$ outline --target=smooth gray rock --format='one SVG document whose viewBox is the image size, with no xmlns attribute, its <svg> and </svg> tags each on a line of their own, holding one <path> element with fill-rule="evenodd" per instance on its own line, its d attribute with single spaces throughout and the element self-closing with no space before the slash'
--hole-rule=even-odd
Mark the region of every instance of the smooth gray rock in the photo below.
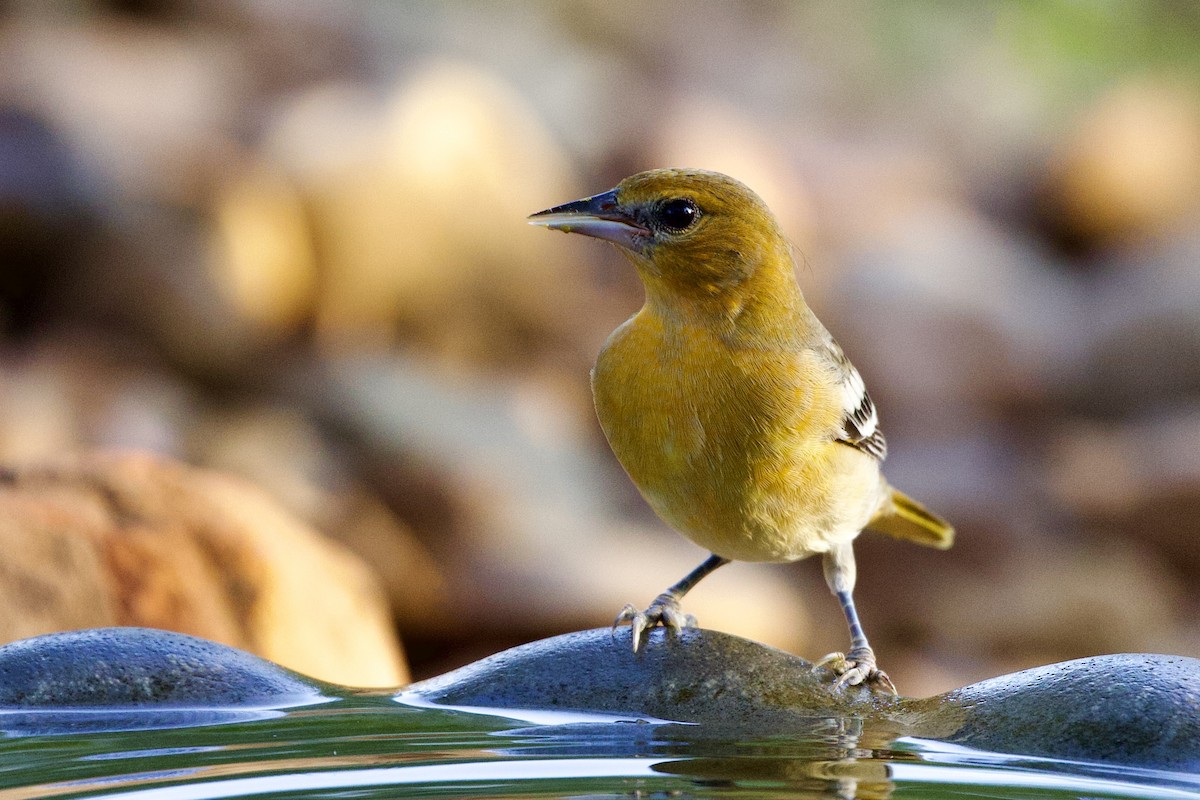
<svg viewBox="0 0 1200 800">
<path fill-rule="evenodd" d="M 1200 659 L 1154 655 L 1111 655 L 1066 662 L 989 680 L 927 699 L 879 697 L 861 689 L 835 690 L 831 673 L 793 655 L 715 631 L 689 630 L 677 638 L 655 630 L 638 654 L 631 653 L 629 632 L 602 629 L 569 634 L 506 651 L 440 677 L 411 686 L 400 695 L 438 704 L 506 709 L 566 709 L 645 716 L 770 733 L 811 728 L 815 719 L 854 720 L 866 734 L 930 738 L 1003 753 L 1064 758 L 1133 766 L 1193 771 L 1200 769 Z"/>
<path fill-rule="evenodd" d="M 1141 654 L 1123 654 L 1085 658 L 1031 669 L 974 684 L 924 701 L 944 709 L 958 707 L 966 712 L 962 725 L 946 740 L 986 750 L 1192 771 L 1200 769 L 1200 660 L 1183 657 Z M 932 706 L 928 712 L 936 717 L 938 710 Z"/>
<path fill-rule="evenodd" d="M 675 637 L 660 627 L 650 632 L 636 654 L 632 651 L 629 627 L 582 631 L 535 642 L 496 654 L 437 678 L 414 684 L 401 694 L 444 705 L 517 709 L 575 710 L 641 716 L 691 723 L 717 723 L 770 731 L 808 724 L 814 718 L 878 713 L 896 706 L 895 698 L 877 696 L 862 688 L 833 691 L 834 674 L 794 655 L 741 638 L 703 629 L 688 629 Z"/>
<path fill-rule="evenodd" d="M 1027 670 L 924 699 L 883 697 L 861 688 L 835 689 L 833 673 L 795 656 L 735 636 L 706 630 L 689 630 L 677 637 L 655 629 L 636 654 L 631 651 L 629 629 L 582 631 L 521 646 L 402 690 L 396 699 L 416 705 L 468 707 L 494 714 L 508 710 L 570 710 L 701 725 L 687 728 L 688 737 L 736 738 L 818 730 L 854 730 L 865 746 L 884 746 L 898 736 L 917 736 L 996 752 L 1192 772 L 1200 771 L 1200 659 L 1153 655 L 1101 656 Z M 55 634 L 0 646 L 0 730 L 16 735 L 211 724 L 352 695 L 353 690 L 318 683 L 238 650 L 189 636 L 149 629 L 117 628 Z M 60 713 L 87 706 L 93 714 Z"/>
<path fill-rule="evenodd" d="M 196 637 L 161 630 L 126 627 L 64 632 L 30 638 L 0 647 L 0 709 L 59 709 L 67 707 L 241 707 L 245 706 L 281 708 L 322 701 L 324 685 L 245 652 Z"/>
</svg>

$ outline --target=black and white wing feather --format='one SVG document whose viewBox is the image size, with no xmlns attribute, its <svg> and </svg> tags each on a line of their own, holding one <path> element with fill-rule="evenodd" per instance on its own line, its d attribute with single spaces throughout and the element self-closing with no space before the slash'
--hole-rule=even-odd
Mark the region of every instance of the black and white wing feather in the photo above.
<svg viewBox="0 0 1200 800">
<path fill-rule="evenodd" d="M 860 450 L 882 461 L 887 455 L 887 444 L 879 425 L 877 410 L 867 391 L 861 375 L 846 357 L 840 346 L 830 336 L 825 343 L 828 355 L 838 370 L 843 412 L 842 424 L 836 440 Z"/>
</svg>

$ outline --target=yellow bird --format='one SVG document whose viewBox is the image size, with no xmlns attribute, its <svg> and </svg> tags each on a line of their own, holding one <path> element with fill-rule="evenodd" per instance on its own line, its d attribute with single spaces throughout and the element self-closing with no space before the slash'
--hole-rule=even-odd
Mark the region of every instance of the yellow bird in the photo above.
<svg viewBox="0 0 1200 800">
<path fill-rule="evenodd" d="M 634 265 L 645 287 L 645 305 L 608 337 L 591 375 L 596 411 L 610 447 L 656 514 L 713 555 L 642 610 L 627 605 L 613 624 L 632 623 L 635 651 L 644 630 L 659 624 L 676 631 L 696 623 L 680 609 L 679 600 L 700 580 L 729 561 L 791 562 L 821 553 L 826 582 L 841 604 L 851 635 L 851 650 L 823 658 L 839 675 L 838 686 L 862 684 L 896 691 L 886 673 L 880 671 L 852 601 L 857 572 L 851 543 L 865 527 L 934 548 L 950 547 L 953 528 L 887 483 L 880 470 L 887 450 L 874 405 L 859 374 L 805 302 L 796 279 L 790 245 L 764 202 L 743 184 L 719 173 L 669 168 L 633 174 L 610 191 L 533 214 L 531 224 L 612 241 Z"/>
</svg>

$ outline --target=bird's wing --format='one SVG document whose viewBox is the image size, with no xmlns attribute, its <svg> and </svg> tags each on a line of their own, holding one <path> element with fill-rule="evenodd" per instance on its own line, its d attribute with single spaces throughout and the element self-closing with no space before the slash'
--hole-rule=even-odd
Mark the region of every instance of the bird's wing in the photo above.
<svg viewBox="0 0 1200 800">
<path fill-rule="evenodd" d="M 843 413 L 840 429 L 836 440 L 860 450 L 882 461 L 887 455 L 887 443 L 879 425 L 877 410 L 867 391 L 863 380 L 857 369 L 850 362 L 839 345 L 832 338 L 827 336 L 823 348 L 836 369 L 838 374 Z"/>
</svg>

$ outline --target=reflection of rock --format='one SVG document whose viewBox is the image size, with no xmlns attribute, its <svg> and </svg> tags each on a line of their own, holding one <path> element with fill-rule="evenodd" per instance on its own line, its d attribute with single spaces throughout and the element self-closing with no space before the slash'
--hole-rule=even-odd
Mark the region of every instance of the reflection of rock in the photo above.
<svg viewBox="0 0 1200 800">
<path fill-rule="evenodd" d="M 240 646 L 310 675 L 350 684 L 386 686 L 402 683 L 406 676 L 400 651 L 375 579 L 358 559 L 314 533 L 255 488 L 234 479 L 144 456 L 111 454 L 5 471 L 0 489 L 0 535 L 6 560 L 0 572 L 0 638 L 11 640 L 65 628 L 126 624 L 177 630 Z"/>
</svg>

